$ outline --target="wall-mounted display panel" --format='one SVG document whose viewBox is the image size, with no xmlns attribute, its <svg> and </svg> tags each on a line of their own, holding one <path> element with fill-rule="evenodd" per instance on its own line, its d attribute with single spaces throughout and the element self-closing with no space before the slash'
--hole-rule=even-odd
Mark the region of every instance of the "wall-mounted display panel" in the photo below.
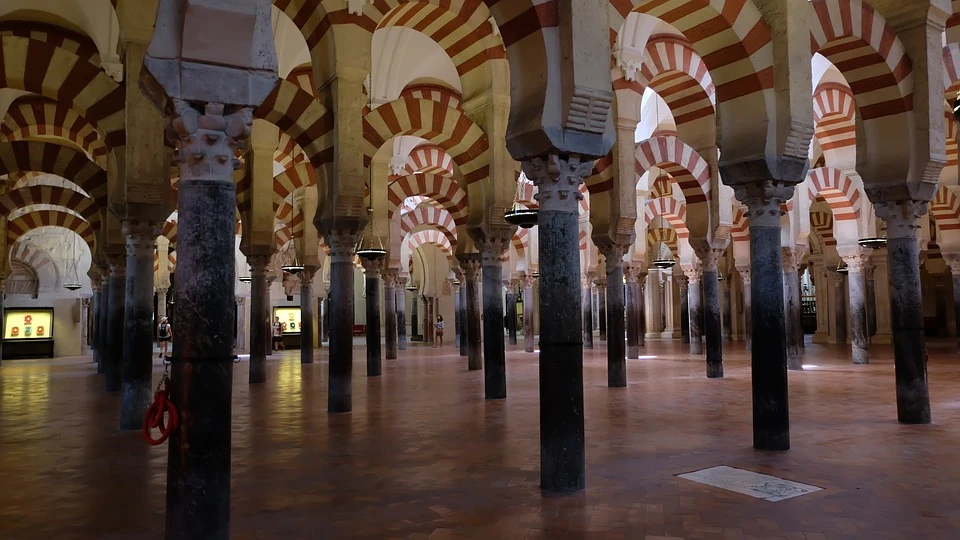
<svg viewBox="0 0 960 540">
<path fill-rule="evenodd" d="M 284 335 L 299 335 L 301 332 L 301 307 L 287 306 L 289 307 L 273 307 L 273 322 L 278 318 L 283 326 L 283 331 Z M 271 336 L 273 333 L 273 327 L 271 322 Z"/>
</svg>

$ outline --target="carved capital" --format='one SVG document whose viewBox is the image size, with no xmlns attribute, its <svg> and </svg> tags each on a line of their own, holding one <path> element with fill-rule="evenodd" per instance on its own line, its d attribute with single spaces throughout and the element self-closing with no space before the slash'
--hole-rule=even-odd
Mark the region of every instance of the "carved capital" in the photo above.
<svg viewBox="0 0 960 540">
<path fill-rule="evenodd" d="M 305 266 L 297 275 L 301 283 L 301 287 L 311 285 L 315 275 L 318 269 L 316 266 Z"/>
<path fill-rule="evenodd" d="M 126 252 L 128 256 L 145 255 L 152 255 L 156 246 L 156 239 L 161 230 L 161 224 L 154 222 L 146 222 L 126 220 L 121 223 L 121 231 L 125 238 Z"/>
<path fill-rule="evenodd" d="M 874 204 L 876 215 L 887 223 L 887 238 L 916 238 L 916 230 L 920 228 L 920 218 L 928 213 L 928 201 L 923 201 L 905 200 L 907 201 L 879 202 Z"/>
<path fill-rule="evenodd" d="M 629 263 L 624 263 L 623 268 L 624 276 L 626 283 L 630 284 L 634 284 L 638 283 L 638 276 L 640 272 L 640 268 Z"/>
<path fill-rule="evenodd" d="M 385 288 L 395 288 L 398 280 L 398 276 L 399 272 L 397 269 L 387 269 L 382 272 L 383 283 Z"/>
<path fill-rule="evenodd" d="M 476 254 L 466 255 L 460 259 L 460 267 L 463 273 L 464 279 L 467 281 L 476 281 L 480 279 L 482 268 L 482 262 L 480 257 Z"/>
<path fill-rule="evenodd" d="M 251 276 L 266 276 L 271 259 L 271 255 L 265 255 L 260 254 L 254 255 L 247 256 L 247 262 L 251 270 Z"/>
<path fill-rule="evenodd" d="M 224 115 L 224 104 L 207 102 L 202 113 L 189 103 L 179 99 L 174 101 L 174 117 L 170 122 L 170 129 L 176 134 L 180 142 L 176 159 L 180 169 L 181 181 L 196 179 L 222 179 L 232 181 L 233 171 L 239 169 L 241 165 L 240 161 L 234 157 L 243 140 L 249 137 L 252 123 L 252 108 L 242 108 L 231 114 Z"/>
<path fill-rule="evenodd" d="M 241 308 L 245 307 L 246 301 L 246 297 L 242 296 L 237 296 L 235 299 L 237 305 Z"/>
<path fill-rule="evenodd" d="M 538 187 L 538 193 L 534 196 L 540 205 L 541 211 L 550 211 L 577 214 L 579 210 L 578 203 L 583 198 L 579 188 L 585 178 L 592 173 L 594 160 L 582 161 L 579 155 L 562 156 L 558 154 L 551 154 L 545 157 L 536 157 L 526 160 L 522 164 L 523 173 Z"/>
<path fill-rule="evenodd" d="M 943 253 L 942 255 L 944 260 L 949 268 L 950 271 L 953 276 L 960 276 L 960 253 Z"/>
<path fill-rule="evenodd" d="M 747 206 L 746 215 L 752 226 L 775 228 L 780 228 L 780 218 L 783 214 L 781 206 L 793 196 L 795 185 L 787 183 L 768 180 L 761 183 L 753 183 L 734 186 L 737 199 Z"/>
<path fill-rule="evenodd" d="M 622 260 L 629 248 L 629 246 L 618 244 L 610 244 L 600 248 L 601 253 L 604 257 L 605 272 L 608 274 L 615 271 L 618 265 L 622 266 Z"/>
<path fill-rule="evenodd" d="M 675 273 L 673 277 L 677 283 L 681 291 L 686 291 L 689 285 L 689 278 L 685 274 L 681 273 Z"/>
<path fill-rule="evenodd" d="M 379 277 L 383 266 L 383 259 L 361 259 L 361 265 L 367 278 L 375 278 Z"/>
<path fill-rule="evenodd" d="M 700 260 L 702 271 L 709 272 L 717 272 L 719 260 L 720 260 L 725 252 L 725 249 L 706 248 L 708 249 L 699 250 L 696 254 Z"/>
<path fill-rule="evenodd" d="M 109 265 L 110 275 L 112 277 L 121 277 L 125 276 L 126 266 L 126 260 L 123 254 L 114 253 L 107 255 L 107 260 Z"/>
<path fill-rule="evenodd" d="M 324 239 L 329 249 L 329 254 L 331 258 L 331 263 L 353 263 L 357 244 L 359 240 L 359 231 L 352 229 L 331 229 L 323 232 Z"/>
<path fill-rule="evenodd" d="M 507 260 L 507 254 L 513 237 L 515 233 L 515 228 L 511 227 L 489 227 L 482 229 L 474 229 L 470 233 L 477 248 L 480 252 L 482 263 L 484 266 L 501 264 Z"/>
<path fill-rule="evenodd" d="M 751 270 L 748 268 L 738 268 L 737 271 L 739 274 L 742 282 L 745 286 L 749 286 L 751 282 Z"/>
<path fill-rule="evenodd" d="M 799 259 L 797 251 L 791 248 L 783 247 L 781 248 L 782 266 L 783 272 L 797 272 L 799 264 Z"/>
<path fill-rule="evenodd" d="M 528 288 L 533 289 L 536 279 L 532 275 L 528 274 L 524 274 L 521 279 L 524 288 Z"/>
</svg>

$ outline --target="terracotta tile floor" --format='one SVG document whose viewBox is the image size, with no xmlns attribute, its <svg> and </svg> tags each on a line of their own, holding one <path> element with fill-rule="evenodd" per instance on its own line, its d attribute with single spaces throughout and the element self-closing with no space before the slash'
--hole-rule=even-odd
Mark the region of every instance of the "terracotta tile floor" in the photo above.
<svg viewBox="0 0 960 540">
<path fill-rule="evenodd" d="M 538 489 L 538 423 L 536 355 L 515 351 L 508 353 L 508 400 L 484 402 L 481 372 L 468 372 L 452 347 L 442 351 L 414 347 L 386 365 L 382 378 L 366 379 L 362 350 L 355 351 L 354 413 L 332 416 L 326 412 L 326 350 L 320 363 L 302 368 L 294 351 L 269 361 L 269 383 L 249 388 L 246 363 L 237 366 L 234 391 L 232 529 L 234 538 L 662 538 L 960 538 L 960 361 L 947 342 L 930 345 L 934 426 L 913 427 L 896 424 L 891 349 L 875 349 L 873 366 L 851 366 L 842 348 L 807 345 L 808 372 L 790 373 L 793 450 L 775 455 L 751 449 L 749 373 L 745 351 L 737 344 L 727 347 L 725 380 L 705 380 L 702 359 L 690 357 L 678 343 L 650 341 L 643 353 L 649 357 L 629 362 L 629 389 L 606 389 L 605 348 L 588 352 L 585 371 L 587 430 L 587 491 L 579 495 L 545 498 Z M 166 447 L 148 448 L 135 433 L 118 432 L 118 395 L 107 395 L 87 358 L 46 361 L 9 361 L 0 368 L 0 538 L 156 538 L 162 535 Z M 735 466 L 823 487 L 824 491 L 773 504 L 676 478 L 676 474 L 722 464 Z"/>
</svg>

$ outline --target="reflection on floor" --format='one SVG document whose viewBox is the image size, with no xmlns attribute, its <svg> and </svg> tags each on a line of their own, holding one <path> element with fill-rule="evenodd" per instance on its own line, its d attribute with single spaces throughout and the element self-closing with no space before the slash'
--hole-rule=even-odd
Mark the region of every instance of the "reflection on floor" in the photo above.
<svg viewBox="0 0 960 540">
<path fill-rule="evenodd" d="M 319 363 L 302 367 L 293 351 L 271 358 L 266 385 L 248 387 L 246 361 L 236 366 L 234 392 L 232 530 L 234 538 L 642 538 L 646 535 L 694 538 L 950 538 L 960 529 L 960 396 L 960 360 L 948 343 L 931 344 L 930 382 L 935 425 L 905 427 L 895 422 L 894 377 L 890 347 L 875 348 L 872 366 L 852 366 L 845 348 L 807 344 L 805 372 L 790 373 L 793 450 L 778 455 L 751 450 L 749 357 L 739 344 L 727 345 L 724 380 L 706 380 L 703 357 L 693 357 L 677 342 L 649 341 L 642 360 L 629 360 L 629 388 L 606 389 L 605 346 L 588 352 L 585 369 L 588 487 L 584 495 L 545 497 L 539 492 L 537 354 L 508 351 L 508 400 L 484 402 L 482 372 L 470 372 L 452 347 L 438 350 L 416 345 L 385 365 L 383 377 L 366 379 L 363 349 L 355 350 L 354 413 L 334 416 L 326 413 L 326 349 Z M 158 538 L 163 531 L 166 446 L 148 448 L 136 433 L 118 432 L 118 395 L 107 395 L 88 358 L 5 362 L 0 369 L 0 538 Z M 723 464 L 824 488 L 820 491 L 775 503 L 685 480 L 674 475 Z"/>
</svg>

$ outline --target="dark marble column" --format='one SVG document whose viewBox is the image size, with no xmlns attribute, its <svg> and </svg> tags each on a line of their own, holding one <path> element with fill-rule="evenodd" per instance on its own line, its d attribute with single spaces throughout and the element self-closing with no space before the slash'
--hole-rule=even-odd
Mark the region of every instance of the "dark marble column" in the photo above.
<svg viewBox="0 0 960 540">
<path fill-rule="evenodd" d="M 93 311 L 91 323 L 93 328 L 92 339 L 93 356 L 93 361 L 99 368 L 101 355 L 100 342 L 100 336 L 101 332 L 100 323 L 100 313 L 102 308 L 102 304 L 103 294 L 102 296 L 99 276 L 91 276 L 91 287 L 93 291 Z M 2 313 L 0 313 L 0 326 L 2 326 Z M 0 291 L 0 298 L 3 294 L 2 289 Z"/>
<path fill-rule="evenodd" d="M 463 334 L 464 330 L 463 309 L 463 305 L 461 301 L 461 291 L 463 288 L 463 275 L 458 266 L 453 271 L 455 278 L 453 282 L 454 311 L 455 317 L 454 323 L 455 335 L 455 345 L 458 351 L 461 351 L 461 356 L 463 356 L 464 345 Z"/>
<path fill-rule="evenodd" d="M 920 219 L 927 214 L 928 202 L 912 201 L 875 203 L 876 215 L 887 222 L 887 247 L 890 278 L 893 343 L 895 363 L 898 421 L 908 424 L 927 424 L 931 422 L 927 374 L 927 357 L 925 344 L 919 260 L 919 248 L 916 232 L 920 227 Z"/>
<path fill-rule="evenodd" d="M 592 170 L 592 162 L 580 163 L 577 157 L 564 157 L 554 154 L 544 159 L 536 158 L 523 162 L 523 170 L 539 189 L 536 197 L 540 205 L 539 224 L 540 315 L 541 322 L 539 375 L 540 387 L 540 445 L 541 487 L 544 491 L 566 493 L 582 491 L 585 487 L 585 445 L 583 399 L 583 358 L 579 276 L 580 259 L 578 214 L 579 188 L 583 180 Z"/>
<path fill-rule="evenodd" d="M 722 336 L 724 342 L 732 342 L 732 314 L 730 296 L 730 280 L 732 276 L 728 275 L 725 279 L 719 282 L 722 320 Z"/>
<path fill-rule="evenodd" d="M 743 293 L 744 327 L 744 337 L 746 350 L 750 351 L 752 348 L 753 328 L 752 323 L 752 312 L 751 273 L 750 269 L 738 269 L 741 279 Z"/>
<path fill-rule="evenodd" d="M 383 272 L 384 319 L 385 345 L 385 355 L 386 359 L 396 359 L 398 356 L 397 311 L 396 306 L 396 287 L 398 272 L 395 268 Z"/>
<path fill-rule="evenodd" d="M 123 255 L 109 255 L 110 275 L 109 287 L 110 287 L 107 327 L 107 353 L 105 357 L 106 391 L 120 391 L 122 384 L 121 370 L 123 354 L 124 336 L 125 291 L 126 285 L 125 273 L 126 269 L 126 261 Z"/>
<path fill-rule="evenodd" d="M 722 349 L 722 336 L 718 262 L 723 253 L 722 249 L 713 249 L 705 253 L 702 259 L 701 279 L 703 296 L 702 300 L 703 304 L 704 330 L 706 347 L 706 374 L 708 378 L 723 378 Z"/>
<path fill-rule="evenodd" d="M 271 258 L 269 254 L 248 256 L 247 261 L 250 267 L 251 284 L 250 345 L 250 359 L 248 383 L 253 384 L 266 382 L 266 358 L 271 338 L 268 330 L 270 322 L 268 291 L 266 278 L 267 270 Z"/>
<path fill-rule="evenodd" d="M 622 258 L 626 250 L 621 246 L 602 248 L 605 257 L 606 287 L 605 301 L 606 311 L 608 387 L 627 387 L 626 361 L 625 326 L 625 318 L 623 268 Z"/>
<path fill-rule="evenodd" d="M 307 266 L 297 274 L 301 282 L 300 297 L 301 309 L 300 336 L 301 364 L 310 364 L 314 362 L 314 306 L 316 301 L 313 294 L 313 281 L 317 268 L 312 266 Z"/>
<path fill-rule="evenodd" d="M 599 341 L 603 342 L 607 341 L 607 315 L 606 292 L 606 277 L 604 274 L 596 283 L 597 299 L 598 303 L 597 307 L 598 315 L 598 335 Z"/>
<path fill-rule="evenodd" d="M 865 258 L 860 254 L 842 257 L 847 265 L 847 279 L 849 299 L 849 315 L 852 362 L 856 364 L 869 364 L 866 291 Z"/>
<path fill-rule="evenodd" d="M 424 341 L 433 346 L 435 343 L 435 317 L 433 301 L 433 297 L 427 296 L 422 296 L 421 299 L 423 303 L 423 323 Z"/>
<path fill-rule="evenodd" d="M 121 369 L 122 386 L 120 420 L 120 428 L 124 430 L 142 430 L 143 418 L 153 397 L 152 379 L 153 369 L 153 286 L 154 282 L 153 262 L 156 240 L 161 231 L 158 223 L 124 221 L 121 226 L 126 242 L 126 270 L 123 330 L 123 357 Z"/>
<path fill-rule="evenodd" d="M 875 293 L 874 266 L 870 261 L 869 253 L 873 250 L 865 249 L 865 264 L 864 268 L 865 276 L 865 288 L 866 304 L 868 344 L 870 336 L 874 336 L 877 332 L 876 301 Z"/>
<path fill-rule="evenodd" d="M 944 258 L 952 275 L 952 293 L 954 313 L 957 344 L 957 351 L 960 352 L 960 254 L 952 254 L 944 253 Z"/>
<path fill-rule="evenodd" d="M 517 291 L 518 283 L 514 281 L 507 282 L 506 305 L 507 328 L 508 344 L 513 345 L 517 345 L 518 341 L 517 334 Z"/>
<path fill-rule="evenodd" d="M 673 274 L 674 278 L 677 282 L 679 287 L 681 326 L 681 343 L 687 344 L 691 343 L 690 334 L 689 288 L 689 280 L 686 275 L 679 272 L 675 268 Z"/>
<path fill-rule="evenodd" d="M 845 299 L 847 295 L 846 278 L 845 274 L 836 272 L 832 274 L 832 278 L 835 290 L 835 297 L 836 301 L 834 306 L 835 322 L 835 334 L 837 343 L 845 344 L 847 340 L 847 325 L 848 325 Z"/>
<path fill-rule="evenodd" d="M 525 352 L 535 352 L 536 343 L 535 342 L 534 315 L 534 298 L 533 289 L 535 278 L 529 274 L 523 276 L 523 317 L 524 339 L 524 348 Z"/>
<path fill-rule="evenodd" d="M 406 289 L 408 277 L 401 275 L 398 279 L 398 285 L 396 289 L 397 328 L 398 332 L 398 350 L 407 350 L 407 337 L 406 314 Z"/>
<path fill-rule="evenodd" d="M 593 336 L 593 319 L 592 315 L 593 309 L 593 275 L 591 272 L 586 278 L 582 280 L 582 307 L 583 333 L 584 349 L 594 349 Z"/>
<path fill-rule="evenodd" d="M 469 341 L 470 323 L 467 311 L 468 303 L 467 296 L 468 292 L 468 288 L 466 283 L 466 279 L 461 271 L 460 276 L 461 284 L 459 288 L 459 304 L 461 325 L 460 334 L 460 338 L 459 353 L 461 357 L 469 357 Z"/>
<path fill-rule="evenodd" d="M 266 338 L 264 340 L 264 357 L 271 356 L 273 352 L 272 333 L 274 318 L 272 314 L 271 290 L 272 284 L 277 278 L 274 272 L 270 270 L 268 264 L 266 276 L 264 302 L 266 316 L 265 319 L 264 330 Z"/>
<path fill-rule="evenodd" d="M 798 327 L 801 323 L 797 316 L 800 299 L 798 272 L 798 259 L 800 255 L 792 248 L 782 248 L 783 294 L 787 359 L 787 369 L 792 370 L 802 370 L 803 354 L 798 338 Z"/>
<path fill-rule="evenodd" d="M 481 251 L 483 295 L 483 361 L 486 399 L 502 399 L 506 397 L 505 346 L 504 319 L 503 266 L 513 233 L 512 229 L 487 230 L 483 239 L 475 238 L 477 247 Z"/>
<path fill-rule="evenodd" d="M 329 343 L 330 322 L 329 318 L 330 306 L 329 296 L 330 292 L 328 288 L 325 288 L 325 295 L 321 302 L 322 305 L 321 310 L 321 338 L 322 342 Z"/>
<path fill-rule="evenodd" d="M 781 205 L 793 195 L 795 187 L 786 183 L 768 181 L 755 184 L 743 184 L 735 186 L 737 198 L 748 207 L 750 238 L 752 333 L 752 366 L 753 440 L 755 448 L 761 450 L 782 451 L 790 448 L 785 315 L 783 297 L 784 286 L 781 253 Z"/>
<path fill-rule="evenodd" d="M 413 290 L 411 296 L 411 336 L 414 341 L 421 341 L 425 340 L 425 336 L 419 333 L 420 329 L 419 324 L 420 318 L 419 307 L 420 299 L 418 295 L 418 290 Z"/>
<path fill-rule="evenodd" d="M 224 539 L 229 536 L 231 461 L 231 437 L 235 269 L 236 189 L 232 174 L 241 164 L 234 156 L 240 145 L 239 138 L 248 136 L 252 117 L 250 108 L 224 117 L 222 105 L 209 103 L 201 115 L 181 102 L 173 126 L 179 137 L 179 204 L 175 316 L 171 373 L 171 400 L 179 408 L 181 423 L 168 440 L 166 538 L 195 538 Z"/>
<path fill-rule="evenodd" d="M 382 266 L 382 259 L 361 259 L 365 275 L 366 336 L 367 364 L 367 377 L 378 376 L 382 374 L 382 360 L 380 322 L 380 277 Z"/>
<path fill-rule="evenodd" d="M 355 317 L 354 282 L 354 253 L 359 236 L 355 230 L 335 230 L 323 231 L 331 260 L 330 267 L 330 330 L 328 396 L 328 411 L 333 413 L 348 412 L 352 411 L 353 329 Z"/>
<path fill-rule="evenodd" d="M 624 274 L 626 282 L 625 286 L 626 336 L 627 341 L 626 352 L 627 358 L 636 359 L 640 358 L 640 347 L 639 326 L 638 319 L 639 315 L 638 302 L 639 297 L 637 280 L 639 272 L 639 266 L 634 264 L 624 268 Z"/>
<path fill-rule="evenodd" d="M 99 361 L 97 367 L 97 373 L 106 373 L 107 365 L 109 362 L 109 341 L 108 337 L 110 332 L 109 320 L 110 306 L 110 273 L 109 264 L 105 263 L 102 269 L 100 289 L 101 291 L 101 307 L 99 317 L 99 322 L 100 332 L 98 338 L 98 343 L 100 350 Z"/>
<path fill-rule="evenodd" d="M 690 344 L 690 353 L 696 355 L 703 354 L 702 333 L 703 316 L 700 280 L 700 268 L 690 270 L 684 270 L 688 280 L 687 297 L 687 306 L 689 326 Z"/>
<path fill-rule="evenodd" d="M 646 320 L 645 301 L 645 292 L 648 273 L 645 269 L 637 273 L 637 287 L 636 291 L 637 297 L 636 304 L 638 312 L 636 320 L 638 341 L 640 347 L 645 347 Z"/>
<path fill-rule="evenodd" d="M 465 326 L 467 341 L 468 370 L 479 370 L 483 368 L 483 361 L 481 347 L 480 293 L 481 261 L 478 255 L 468 256 L 461 260 L 460 266 L 463 272 L 466 284 L 466 309 L 465 314 L 466 322 Z"/>
</svg>

